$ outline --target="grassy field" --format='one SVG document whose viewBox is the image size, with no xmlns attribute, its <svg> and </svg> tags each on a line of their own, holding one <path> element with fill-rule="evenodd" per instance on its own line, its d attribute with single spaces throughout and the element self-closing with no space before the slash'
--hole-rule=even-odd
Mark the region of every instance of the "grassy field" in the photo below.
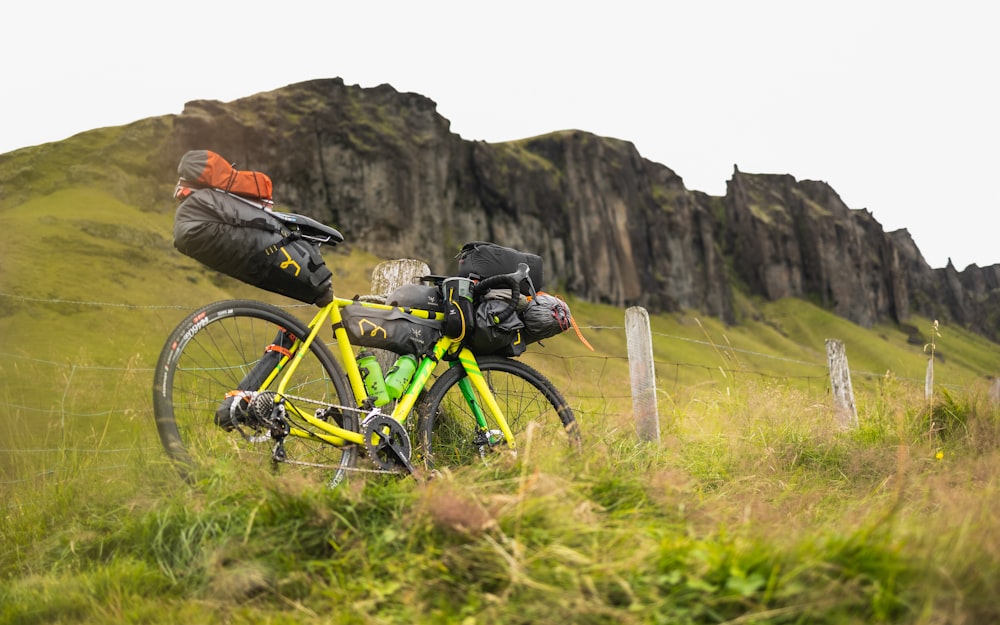
<svg viewBox="0 0 1000 625">
<path fill-rule="evenodd" d="M 95 189 L 67 189 L 0 212 L 12 236 L 0 250 L 0 486 L 0 623 L 986 623 L 1000 621 L 1000 507 L 996 505 L 1000 464 L 1000 412 L 988 393 L 1000 364 L 999 346 L 946 324 L 935 337 L 930 319 L 910 320 L 923 337 L 897 327 L 860 328 L 800 300 L 738 302 L 744 321 L 732 327 L 694 313 L 652 316 L 661 441 L 638 442 L 632 415 L 623 310 L 570 300 L 574 315 L 596 352 L 589 352 L 569 331 L 524 356 L 561 388 L 578 413 L 584 439 L 581 455 L 530 445 L 516 459 L 449 473 L 429 482 L 372 476 L 331 491 L 300 475 L 257 477 L 221 473 L 193 487 L 178 480 L 158 444 L 149 405 L 152 368 L 166 335 L 195 305 L 243 295 L 291 306 L 292 302 L 217 276 L 171 249 L 172 214 L 140 212 Z M 835 427 L 823 342 L 829 337 L 845 341 L 861 426 L 845 432 Z M 365 293 L 376 259 L 345 247 L 327 253 L 339 295 Z M 930 340 L 936 347 L 934 399 L 923 396 Z"/>
</svg>

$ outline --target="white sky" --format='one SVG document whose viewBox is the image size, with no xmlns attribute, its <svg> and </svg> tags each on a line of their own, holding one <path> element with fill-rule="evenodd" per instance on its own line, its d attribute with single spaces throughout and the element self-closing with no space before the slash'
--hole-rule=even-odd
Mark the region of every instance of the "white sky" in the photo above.
<svg viewBox="0 0 1000 625">
<path fill-rule="evenodd" d="M 1000 264 L 1000 246 L 993 228 L 1000 205 L 1000 185 L 994 180 L 1000 164 L 999 5 L 983 0 L 939 2 L 892 0 L 619 0 L 615 2 L 522 0 L 495 2 L 458 1 L 176 1 L 155 3 L 96 0 L 87 2 L 34 0 L 6 4 L 0 13 L 5 32 L 0 39 L 0 153 L 64 138 L 83 131 L 181 112 L 185 102 L 201 98 L 229 101 L 305 80 L 335 77 L 369 88 L 383 83 L 430 97 L 462 138 L 496 142 L 573 128 L 634 142 L 642 156 L 668 166 L 684 178 L 687 188 L 721 196 L 735 164 L 744 172 L 785 174 L 828 182 L 851 208 L 868 208 L 887 231 L 907 227 L 931 267 Z"/>
</svg>

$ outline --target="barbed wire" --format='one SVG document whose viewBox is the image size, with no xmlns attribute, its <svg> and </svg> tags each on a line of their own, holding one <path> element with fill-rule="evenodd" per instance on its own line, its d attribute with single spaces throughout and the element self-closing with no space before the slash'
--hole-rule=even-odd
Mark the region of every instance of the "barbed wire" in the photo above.
<svg viewBox="0 0 1000 625">
<path fill-rule="evenodd" d="M 69 447 L 65 448 L 0 448 L 0 453 L 21 453 L 26 454 L 57 453 L 117 453 L 132 452 L 145 449 L 156 449 L 152 447 L 144 448 L 134 447 L 110 449 L 92 448 L 78 448 Z"/>
<path fill-rule="evenodd" d="M 40 471 L 30 476 L 15 480 L 8 480 L 0 481 L 1 485 L 10 485 L 31 482 L 39 478 L 57 474 L 61 472 L 71 471 L 78 472 L 103 471 L 125 469 L 130 468 L 130 465 L 119 464 L 117 465 L 108 465 L 96 467 L 86 467 L 82 468 L 76 467 L 69 467 Z"/>
<path fill-rule="evenodd" d="M 188 309 L 191 307 L 178 305 L 143 305 L 123 303 L 99 302 L 79 300 L 69 300 L 54 298 L 38 298 L 8 293 L 0 292 L 0 297 L 4 297 L 20 301 L 36 303 L 55 304 L 100 307 L 119 308 L 140 310 L 145 309 L 170 309 L 179 310 Z"/>
<path fill-rule="evenodd" d="M 67 419 L 108 418 L 152 411 L 148 403 L 95 411 L 73 411 L 64 409 L 71 386 L 86 383 L 77 379 L 86 371 L 109 372 L 151 372 L 155 368 L 131 365 L 123 366 L 61 362 L 31 354 L 2 351 L 0 357 L 3 361 L 22 362 L 65 369 L 69 371 L 62 389 L 62 399 L 53 398 L 53 406 L 49 408 L 0 401 L 0 410 L 7 410 L 9 414 L 26 412 L 60 418 L 65 428 Z M 771 380 L 795 380 L 828 383 L 827 363 L 772 355 L 728 345 L 721 346 L 710 341 L 653 331 L 654 336 L 709 347 L 722 353 L 740 354 L 764 360 L 824 369 L 824 374 L 808 375 L 789 375 L 742 367 L 731 367 L 679 361 L 654 360 L 657 376 L 664 379 L 674 378 L 675 385 L 682 368 L 699 369 L 709 373 L 719 372 L 726 376 L 742 376 L 751 375 Z M 141 446 L 108 448 L 72 447 L 13 447 L 9 445 L 0 449 L 0 454 L 43 457 L 47 454 L 74 455 L 87 454 L 104 455 L 131 453 L 142 453 L 159 450 L 159 446 Z M 194 310 L 190 306 L 172 305 L 148 305 L 32 297 L 0 292 L 0 297 L 31 303 L 57 305 L 68 305 L 131 310 Z M 618 414 L 614 408 L 619 406 L 622 414 L 631 411 L 631 395 L 628 388 L 617 385 L 611 393 L 599 384 L 573 393 L 572 398 L 583 401 L 605 400 L 609 405 L 599 410 L 586 410 L 594 414 Z M 567 361 L 597 361 L 603 378 L 611 363 L 628 362 L 628 355 L 586 354 L 569 356 L 534 350 L 531 355 Z M 40 478 L 70 471 L 66 466 L 39 471 L 31 476 L 10 480 L 0 480 L 0 485 L 22 484 Z M 73 472 L 117 470 L 127 465 L 73 466 Z M 625 325 L 580 326 L 584 330 L 625 332 Z M 851 370 L 852 375 L 873 379 L 883 378 L 886 374 Z M 896 380 L 923 383 L 922 379 L 894 376 Z M 309 306 L 305 304 L 289 304 L 279 307 L 291 309 Z M 657 394 L 670 394 L 665 388 L 657 386 Z M 668 374 L 669 368 L 674 368 L 674 376 Z"/>
<path fill-rule="evenodd" d="M 136 304 L 32 297 L 3 292 L 0 292 L 0 296 L 27 302 L 54 304 L 65 304 L 95 307 L 107 307 L 137 310 L 155 310 L 159 309 L 180 310 L 193 310 L 191 306 L 171 305 L 140 305 Z M 747 355 L 765 359 L 811 367 L 825 368 L 829 365 L 825 362 L 812 362 L 739 348 L 728 345 L 721 346 L 708 340 L 697 339 L 659 332 L 651 332 L 652 335 L 694 344 L 708 346 L 721 351 Z M 44 359 L 37 359 L 20 355 L 0 352 L 1 357 L 16 357 L 42 364 L 50 364 L 56 366 L 76 366 L 80 368 L 100 370 L 125 370 L 120 367 L 93 365 L 72 365 Z M 593 325 L 591 326 L 581 326 L 581 330 L 605 330 L 624 331 L 626 326 L 610 325 Z M 280 304 L 279 308 L 293 309 L 311 306 L 306 304 Z M 705 366 L 688 363 L 667 362 L 668 365 L 701 367 Z M 133 371 L 153 371 L 152 367 L 127 367 Z M 881 377 L 882 374 L 870 372 L 856 372 L 860 375 Z M 573 358 L 600 358 L 600 356 L 581 355 Z M 729 371 L 741 371 L 737 370 L 725 369 Z"/>
</svg>

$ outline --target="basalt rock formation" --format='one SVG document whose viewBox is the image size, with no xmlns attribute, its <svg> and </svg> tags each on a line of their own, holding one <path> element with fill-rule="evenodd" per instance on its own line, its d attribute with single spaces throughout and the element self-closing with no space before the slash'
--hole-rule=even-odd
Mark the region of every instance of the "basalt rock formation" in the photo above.
<svg viewBox="0 0 1000 625">
<path fill-rule="evenodd" d="M 83 159 L 67 156 L 66 184 L 117 172 L 108 184 L 130 203 L 161 209 L 175 180 L 177 160 L 187 149 L 212 149 L 242 168 L 265 171 L 274 179 L 277 206 L 301 212 L 341 229 L 349 243 L 386 258 L 420 258 L 442 275 L 455 269 L 454 255 L 467 240 L 489 240 L 541 254 L 550 289 L 620 306 L 642 305 L 656 312 L 694 309 L 735 322 L 734 289 L 772 299 L 805 297 L 863 326 L 882 321 L 904 323 L 914 313 L 965 326 L 993 340 L 1000 338 L 1000 266 L 931 269 L 905 230 L 887 233 L 868 210 L 850 209 L 827 183 L 734 171 L 723 198 L 688 189 L 674 170 L 643 158 L 631 143 L 574 130 L 497 144 L 466 140 L 453 133 L 431 99 L 384 85 L 370 89 L 346 85 L 338 78 L 300 83 L 230 102 L 192 101 L 179 115 L 142 120 L 86 156 L 102 166 L 84 170 L 68 166 Z M 33 170 L 13 153 L 0 158 L 8 164 L 5 189 L 61 183 L 30 178 Z M 17 200 L 4 190 L 0 202 Z M 137 162 L 135 155 L 141 144 L 144 156 Z"/>
</svg>

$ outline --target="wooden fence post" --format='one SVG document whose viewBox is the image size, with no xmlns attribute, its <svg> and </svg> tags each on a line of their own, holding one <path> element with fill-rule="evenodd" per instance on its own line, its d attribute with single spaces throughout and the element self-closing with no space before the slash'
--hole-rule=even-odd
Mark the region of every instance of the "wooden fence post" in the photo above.
<svg viewBox="0 0 1000 625">
<path fill-rule="evenodd" d="M 638 438 L 642 441 L 659 441 L 660 437 L 651 334 L 648 312 L 643 307 L 631 307 L 626 310 L 626 323 L 627 345 L 631 382 L 634 416 Z"/>
<path fill-rule="evenodd" d="M 993 377 L 989 392 L 989 396 L 993 404 L 996 405 L 1000 404 L 1000 377 Z"/>
<path fill-rule="evenodd" d="M 398 259 L 379 263 L 374 269 L 372 273 L 371 293 L 375 295 L 386 296 L 398 287 L 413 283 L 417 278 L 431 274 L 427 264 L 422 261 L 411 259 Z"/>
<path fill-rule="evenodd" d="M 371 294 L 382 297 L 389 295 L 392 291 L 401 286 L 413 283 L 416 279 L 430 274 L 429 266 L 422 261 L 411 259 L 398 259 L 379 263 L 372 271 Z M 379 349 L 371 349 L 385 374 L 395 362 L 398 355 L 390 351 Z"/>
<path fill-rule="evenodd" d="M 858 419 L 846 353 L 846 349 L 843 342 L 835 339 L 826 339 L 826 348 L 829 366 L 831 386 L 836 417 L 840 426 L 845 429 L 858 428 Z"/>
<path fill-rule="evenodd" d="M 925 401 L 931 402 L 933 398 L 934 370 L 934 359 L 932 355 L 928 360 L 925 376 Z"/>
</svg>

